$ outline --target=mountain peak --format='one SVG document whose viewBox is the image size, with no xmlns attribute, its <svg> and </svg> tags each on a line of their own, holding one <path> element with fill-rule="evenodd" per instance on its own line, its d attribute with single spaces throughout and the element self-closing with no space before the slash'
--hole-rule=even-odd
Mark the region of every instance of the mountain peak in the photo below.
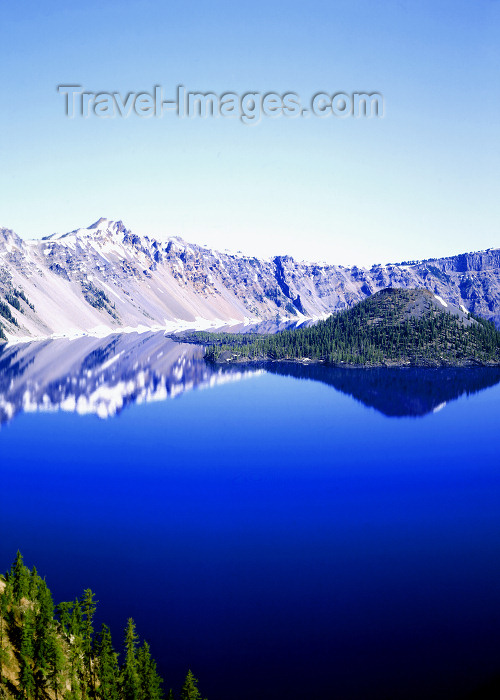
<svg viewBox="0 0 500 700">
<path fill-rule="evenodd" d="M 396 302 L 399 320 L 400 321 L 412 318 L 421 318 L 437 312 L 445 312 L 457 317 L 467 325 L 476 324 L 475 320 L 469 318 L 469 311 L 462 305 L 458 306 L 446 301 L 442 297 L 428 289 L 423 287 L 413 288 L 404 288 L 391 286 L 376 292 L 361 303 L 369 305 L 373 308 L 378 307 L 383 308 L 386 299 L 390 299 L 390 303 Z"/>
<path fill-rule="evenodd" d="M 110 231 L 115 232 L 124 232 L 127 230 L 122 221 L 114 221 L 109 219 L 105 217 L 101 217 L 95 222 L 89 226 L 88 226 L 86 230 Z"/>
<path fill-rule="evenodd" d="M 44 237 L 43 240 L 62 240 L 73 236 L 86 237 L 90 236 L 95 237 L 95 234 L 121 234 L 130 233 L 121 220 L 117 221 L 111 220 L 105 217 L 102 217 L 86 228 L 79 228 L 63 234 L 54 234 Z"/>
<path fill-rule="evenodd" d="M 105 217 L 101 217 L 95 222 L 86 228 L 90 229 L 94 229 L 107 228 L 111 222 L 108 218 Z"/>
<path fill-rule="evenodd" d="M 0 238 L 4 243 L 9 244 L 22 245 L 22 239 L 12 230 L 4 227 L 0 227 Z"/>
</svg>

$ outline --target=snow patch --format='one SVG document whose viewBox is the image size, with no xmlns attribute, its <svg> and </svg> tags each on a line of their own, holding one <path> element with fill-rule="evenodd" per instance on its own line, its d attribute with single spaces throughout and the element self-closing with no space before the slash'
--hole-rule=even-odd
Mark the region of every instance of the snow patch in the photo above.
<svg viewBox="0 0 500 700">
<path fill-rule="evenodd" d="M 448 306 L 448 304 L 439 296 L 435 294 L 434 296 L 437 301 L 439 301 L 439 302 L 443 307 L 447 308 Z"/>
</svg>

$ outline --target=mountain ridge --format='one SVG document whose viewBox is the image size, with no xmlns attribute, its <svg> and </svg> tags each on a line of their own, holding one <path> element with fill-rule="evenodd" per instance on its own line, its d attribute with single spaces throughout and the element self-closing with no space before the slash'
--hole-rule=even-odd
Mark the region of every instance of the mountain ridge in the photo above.
<svg viewBox="0 0 500 700">
<path fill-rule="evenodd" d="M 262 259 L 237 253 L 218 252 L 173 236 L 165 241 L 136 234 L 121 221 L 113 221 L 102 217 L 88 227 L 29 241 L 23 239 L 10 229 L 0 228 L 0 301 L 9 304 L 14 297 L 21 301 L 8 308 L 15 322 L 0 312 L 0 322 L 7 340 L 15 340 L 88 334 L 103 335 L 130 329 L 169 330 L 180 327 L 207 328 L 236 323 L 254 323 L 278 318 L 301 321 L 307 318 L 320 319 L 348 307 L 385 287 L 425 287 L 446 301 L 493 321 L 500 327 L 500 249 L 491 249 L 442 258 L 373 266 L 368 268 L 295 261 L 289 254 Z M 16 295 L 22 292 L 28 301 Z"/>
</svg>

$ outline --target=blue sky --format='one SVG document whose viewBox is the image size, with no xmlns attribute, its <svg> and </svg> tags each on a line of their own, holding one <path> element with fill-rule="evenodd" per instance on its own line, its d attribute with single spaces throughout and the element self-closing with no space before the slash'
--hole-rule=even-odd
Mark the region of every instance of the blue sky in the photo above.
<svg viewBox="0 0 500 700">
<path fill-rule="evenodd" d="M 101 216 L 123 220 L 130 228 L 159 237 L 179 234 L 188 240 L 264 256 L 287 252 L 298 258 L 349 264 L 367 264 L 444 255 L 499 245 L 500 127 L 500 1 L 347 1 L 274 3 L 111 1 L 78 3 L 40 2 L 9 3 L 2 8 L 0 123 L 0 224 L 31 238 L 88 225 Z M 56 85 L 76 82 L 91 91 L 145 91 L 159 83 L 171 95 L 179 83 L 194 91 L 297 92 L 304 103 L 316 92 L 380 91 L 385 97 L 384 119 L 264 119 L 252 127 L 233 119 L 180 120 L 169 114 L 161 119 L 67 119 Z"/>
</svg>

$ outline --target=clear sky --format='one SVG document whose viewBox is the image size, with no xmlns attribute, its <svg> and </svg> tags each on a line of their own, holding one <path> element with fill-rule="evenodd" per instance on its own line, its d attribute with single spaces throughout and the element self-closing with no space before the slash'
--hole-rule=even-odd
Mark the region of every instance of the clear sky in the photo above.
<svg viewBox="0 0 500 700">
<path fill-rule="evenodd" d="M 261 257 L 287 252 L 298 258 L 346 264 L 367 264 L 438 256 L 500 245 L 500 3 L 493 0 L 343 0 L 254 3 L 151 0 L 89 0 L 83 3 L 29 1 L 3 4 L 1 16 L 0 71 L 0 224 L 30 238 L 87 226 L 101 216 L 123 220 L 129 228 L 163 238 L 172 234 L 221 249 L 241 250 Z M 158 83 L 172 96 L 178 83 L 193 91 L 298 92 L 304 104 L 315 92 L 378 91 L 385 97 L 385 116 L 381 119 L 266 118 L 251 127 L 238 120 L 157 118 L 67 119 L 57 84 L 79 83 L 91 91 L 122 92 L 151 90 Z"/>
</svg>

